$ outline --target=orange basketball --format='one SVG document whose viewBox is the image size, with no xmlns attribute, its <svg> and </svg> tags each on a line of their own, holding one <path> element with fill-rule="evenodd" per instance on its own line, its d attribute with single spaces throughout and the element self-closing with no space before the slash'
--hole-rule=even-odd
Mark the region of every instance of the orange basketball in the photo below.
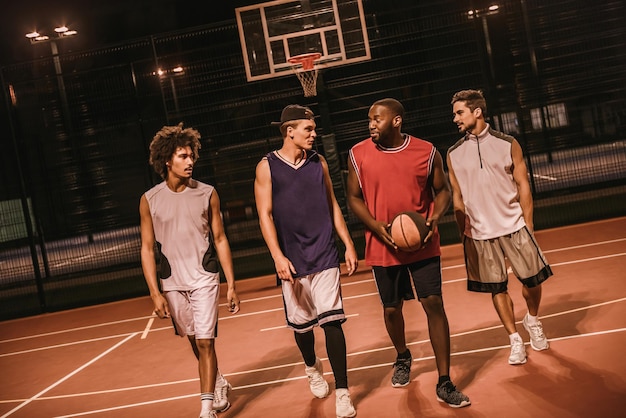
<svg viewBox="0 0 626 418">
<path fill-rule="evenodd" d="M 425 239 L 429 232 L 429 228 L 427 227 L 425 218 L 415 211 L 406 211 L 395 216 L 391 223 L 390 234 L 399 250 L 410 252 L 419 250 L 423 245 Z"/>
</svg>

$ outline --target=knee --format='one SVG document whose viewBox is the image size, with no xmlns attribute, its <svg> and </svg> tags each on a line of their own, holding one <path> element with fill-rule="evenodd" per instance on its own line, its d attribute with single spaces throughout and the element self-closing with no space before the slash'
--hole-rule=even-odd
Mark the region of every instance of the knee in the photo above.
<svg viewBox="0 0 626 418">
<path fill-rule="evenodd" d="M 439 295 L 433 295 L 420 299 L 420 301 L 425 311 L 428 315 L 444 315 L 444 309 L 442 297 Z"/>
<path fill-rule="evenodd" d="M 214 339 L 196 339 L 195 342 L 197 347 L 200 352 L 209 352 L 213 351 L 214 347 Z"/>
<path fill-rule="evenodd" d="M 384 316 L 385 320 L 389 320 L 392 321 L 398 319 L 402 317 L 402 305 L 397 305 L 399 306 L 389 306 L 384 308 Z"/>
</svg>

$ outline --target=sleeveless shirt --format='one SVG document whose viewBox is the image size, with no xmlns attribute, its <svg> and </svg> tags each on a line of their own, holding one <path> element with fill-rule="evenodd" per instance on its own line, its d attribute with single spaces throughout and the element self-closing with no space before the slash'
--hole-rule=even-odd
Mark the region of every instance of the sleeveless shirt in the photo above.
<svg viewBox="0 0 626 418">
<path fill-rule="evenodd" d="M 369 138 L 358 143 L 351 148 L 349 156 L 356 173 L 365 203 L 370 213 L 377 221 L 390 223 L 397 214 L 404 211 L 416 211 L 427 219 L 434 207 L 434 197 L 430 178 L 436 149 L 431 143 L 405 134 L 405 142 L 397 148 L 386 148 L 376 144 Z M 440 238 L 437 229 L 426 247 L 414 252 L 396 251 L 383 242 L 367 228 L 365 257 L 367 265 L 383 267 L 408 264 L 440 255 Z"/>
<path fill-rule="evenodd" d="M 213 186 L 192 179 L 188 187 L 180 192 L 175 192 L 168 188 L 165 182 L 159 183 L 145 193 L 150 209 L 155 236 L 161 259 L 159 275 L 163 291 L 179 290 L 183 291 L 192 290 L 206 285 L 217 278 L 219 284 L 219 271 L 211 238 L 209 201 L 214 190 Z"/>
<path fill-rule="evenodd" d="M 271 174 L 272 190 L 272 213 L 280 247 L 283 253 L 292 263 L 297 271 L 295 277 L 301 277 L 339 266 L 339 260 L 335 242 L 334 229 L 328 193 L 324 180 L 323 168 L 318 154 L 314 151 L 307 151 L 304 163 L 297 168 L 292 167 L 271 152 L 267 156 Z"/>
<path fill-rule="evenodd" d="M 462 194 L 466 214 L 469 218 L 470 229 L 464 233 L 473 239 L 482 240 L 500 237 L 517 231 L 525 225 L 516 183 L 513 177 L 513 163 L 511 153 L 511 145 L 513 141 L 513 137 L 491 129 L 489 125 L 478 136 L 467 134 L 448 150 L 448 155 Z"/>
</svg>

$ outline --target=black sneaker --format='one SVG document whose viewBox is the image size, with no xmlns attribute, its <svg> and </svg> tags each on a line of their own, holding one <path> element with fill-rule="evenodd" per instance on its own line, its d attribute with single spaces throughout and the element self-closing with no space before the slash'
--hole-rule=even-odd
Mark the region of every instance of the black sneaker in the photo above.
<svg viewBox="0 0 626 418">
<path fill-rule="evenodd" d="M 392 376 L 391 381 L 393 387 L 403 387 L 408 385 L 410 381 L 410 372 L 412 361 L 412 356 L 406 359 L 401 359 L 397 358 L 395 363 L 393 365 L 394 371 Z"/>
<path fill-rule="evenodd" d="M 459 408 L 467 406 L 471 404 L 469 398 L 461 392 L 456 389 L 452 382 L 448 380 L 440 385 L 436 388 L 437 400 L 440 402 L 445 402 L 450 406 L 454 408 Z"/>
</svg>

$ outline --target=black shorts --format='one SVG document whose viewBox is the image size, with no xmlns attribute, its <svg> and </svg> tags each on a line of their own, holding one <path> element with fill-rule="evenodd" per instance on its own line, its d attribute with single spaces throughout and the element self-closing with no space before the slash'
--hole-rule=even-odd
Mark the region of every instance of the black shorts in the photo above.
<svg viewBox="0 0 626 418">
<path fill-rule="evenodd" d="M 415 299 L 415 293 L 419 299 L 434 295 L 441 295 L 442 278 L 441 261 L 439 256 L 419 261 L 411 264 L 385 267 L 379 266 L 373 266 L 372 270 L 381 300 L 384 307 L 391 307 L 398 306 L 402 300 L 408 300 Z M 415 288 L 415 292 L 413 290 L 411 279 Z"/>
</svg>

